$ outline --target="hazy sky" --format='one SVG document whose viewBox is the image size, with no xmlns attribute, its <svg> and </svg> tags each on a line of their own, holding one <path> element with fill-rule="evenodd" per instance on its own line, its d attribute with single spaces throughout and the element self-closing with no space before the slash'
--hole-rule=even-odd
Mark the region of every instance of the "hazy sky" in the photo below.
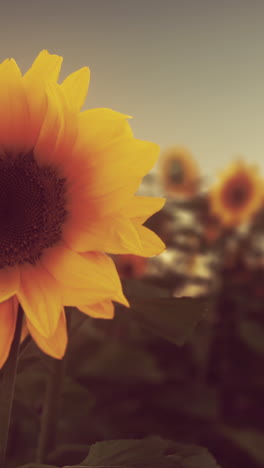
<svg viewBox="0 0 264 468">
<path fill-rule="evenodd" d="M 62 77 L 87 64 L 91 69 L 91 84 L 86 107 L 109 107 L 134 116 L 132 124 L 136 137 L 158 142 L 163 150 L 170 144 L 183 144 L 189 148 L 200 163 L 204 174 L 212 175 L 239 154 L 249 161 L 258 163 L 264 171 L 264 1 L 260 0 L 11 0 L 1 3 L 0 61 L 13 56 L 24 71 L 28 68 L 39 51 L 45 48 L 64 57 Z"/>
</svg>

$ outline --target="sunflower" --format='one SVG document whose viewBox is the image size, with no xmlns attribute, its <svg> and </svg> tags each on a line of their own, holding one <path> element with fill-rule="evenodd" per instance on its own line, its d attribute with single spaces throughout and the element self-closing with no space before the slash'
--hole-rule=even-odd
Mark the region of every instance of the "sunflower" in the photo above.
<svg viewBox="0 0 264 468">
<path fill-rule="evenodd" d="M 198 166 L 191 154 L 186 148 L 179 146 L 175 146 L 164 152 L 160 160 L 160 175 L 161 183 L 166 193 L 171 197 L 183 196 L 188 198 L 192 197 L 197 193 L 199 184 L 199 173 Z"/>
<path fill-rule="evenodd" d="M 46 353 L 58 359 L 63 357 L 67 343 L 67 333 L 64 306 L 74 306 L 86 314 L 95 317 L 108 318 L 113 316 L 113 301 L 129 306 L 123 293 L 119 277 L 112 259 L 107 254 L 133 254 L 145 257 L 153 256 L 164 250 L 165 246 L 158 236 L 142 225 L 146 219 L 163 206 L 165 200 L 134 195 L 142 179 L 155 163 L 159 153 L 158 145 L 134 138 L 126 115 L 104 108 L 91 109 L 81 112 L 88 89 L 89 79 L 89 69 L 85 67 L 71 74 L 59 85 L 58 79 L 62 58 L 44 51 L 39 54 L 29 70 L 23 76 L 14 59 L 7 59 L 0 66 L 0 309 L 0 367 L 8 356 L 14 333 L 19 303 L 24 311 L 24 318 L 27 329 L 39 347 Z"/>
<path fill-rule="evenodd" d="M 263 202 L 263 182 L 256 167 L 247 165 L 242 161 L 239 160 L 231 164 L 221 176 L 209 192 L 209 202 L 211 212 L 218 217 L 225 226 L 233 227 L 238 225 L 243 222 L 247 222 L 260 208 Z"/>
</svg>

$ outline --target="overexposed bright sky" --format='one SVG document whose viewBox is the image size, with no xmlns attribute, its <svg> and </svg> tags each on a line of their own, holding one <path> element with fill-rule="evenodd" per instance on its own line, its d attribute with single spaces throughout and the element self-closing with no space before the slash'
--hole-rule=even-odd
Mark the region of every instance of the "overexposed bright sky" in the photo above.
<svg viewBox="0 0 264 468">
<path fill-rule="evenodd" d="M 136 137 L 160 143 L 162 150 L 173 144 L 181 144 L 189 148 L 200 163 L 202 172 L 209 177 L 223 167 L 236 156 L 244 156 L 247 161 L 259 164 L 264 172 L 264 0 L 45 0 L 10 0 L 1 4 L 0 61 L 13 56 L 24 72 L 28 68 L 39 51 L 44 48 L 64 57 L 62 78 L 72 71 L 85 65 L 91 67 L 91 82 L 89 94 L 85 107 L 109 107 L 134 116 L 132 124 Z"/>
</svg>

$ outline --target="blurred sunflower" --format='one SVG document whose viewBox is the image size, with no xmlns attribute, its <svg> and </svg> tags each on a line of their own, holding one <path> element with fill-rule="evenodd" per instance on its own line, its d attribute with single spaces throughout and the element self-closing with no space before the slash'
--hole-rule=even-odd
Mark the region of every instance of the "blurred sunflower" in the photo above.
<svg viewBox="0 0 264 468">
<path fill-rule="evenodd" d="M 189 198 L 193 197 L 197 193 L 199 185 L 199 171 L 198 166 L 191 154 L 186 148 L 179 146 L 175 146 L 164 152 L 160 160 L 160 165 L 159 167 L 161 183 L 166 193 L 171 197 L 176 197 L 181 196 Z"/>
<path fill-rule="evenodd" d="M 260 178 L 257 167 L 249 166 L 240 160 L 231 164 L 221 176 L 209 192 L 209 202 L 211 212 L 217 216 L 225 226 L 236 226 L 243 222 L 248 221 L 260 208 L 263 202 L 263 180 Z"/>
<path fill-rule="evenodd" d="M 25 313 L 26 327 L 40 348 L 46 353 L 56 358 L 62 358 L 67 344 L 67 335 L 64 306 L 75 306 L 92 317 L 108 318 L 113 316 L 113 300 L 129 306 L 123 294 L 121 284 L 113 260 L 105 253 L 116 254 L 130 253 L 142 256 L 152 256 L 164 251 L 164 244 L 154 233 L 142 225 L 150 215 L 162 208 L 164 199 L 134 196 L 142 179 L 155 163 L 159 153 L 158 145 L 135 139 L 127 120 L 127 116 L 109 109 L 99 108 L 80 112 L 87 93 L 89 81 L 89 69 L 85 67 L 69 75 L 61 84 L 57 84 L 62 58 L 43 50 L 23 77 L 14 59 L 7 59 L 0 66 L 0 306 L 0 367 L 8 356 L 14 333 L 19 302 Z"/>
</svg>

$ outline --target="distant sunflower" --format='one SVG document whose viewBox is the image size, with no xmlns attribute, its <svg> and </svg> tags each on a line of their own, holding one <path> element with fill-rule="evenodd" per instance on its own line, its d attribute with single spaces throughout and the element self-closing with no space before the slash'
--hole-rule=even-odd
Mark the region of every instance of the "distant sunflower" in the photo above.
<svg viewBox="0 0 264 468">
<path fill-rule="evenodd" d="M 129 306 L 123 294 L 120 280 L 113 261 L 106 253 L 115 254 L 129 253 L 142 256 L 153 256 L 164 250 L 165 246 L 158 236 L 142 225 L 150 215 L 162 208 L 164 199 L 134 196 L 142 179 L 155 163 L 159 153 L 158 145 L 135 139 L 127 120 L 127 116 L 109 109 L 99 108 L 80 112 L 87 93 L 89 81 L 89 69 L 85 67 L 69 75 L 61 84 L 57 84 L 62 58 L 43 50 L 23 77 L 14 59 L 7 59 L 0 66 L 0 368 L 8 356 L 14 333 L 19 302 L 25 313 L 26 327 L 40 348 L 46 353 L 56 358 L 62 358 L 67 344 L 67 335 L 64 306 L 75 306 L 90 316 L 106 318 L 113 316 L 113 300 Z"/>
<path fill-rule="evenodd" d="M 167 194 L 172 197 L 182 196 L 187 197 L 192 197 L 197 193 L 199 184 L 199 171 L 198 166 L 191 154 L 186 148 L 179 146 L 175 146 L 165 151 L 160 160 L 160 179 L 166 193 Z"/>
<path fill-rule="evenodd" d="M 263 181 L 260 176 L 256 167 L 246 165 L 243 161 L 238 161 L 231 164 L 221 176 L 209 192 L 209 200 L 211 212 L 215 214 L 221 221 L 224 226 L 236 226 L 243 222 L 248 221 L 260 208 L 263 202 Z"/>
</svg>

